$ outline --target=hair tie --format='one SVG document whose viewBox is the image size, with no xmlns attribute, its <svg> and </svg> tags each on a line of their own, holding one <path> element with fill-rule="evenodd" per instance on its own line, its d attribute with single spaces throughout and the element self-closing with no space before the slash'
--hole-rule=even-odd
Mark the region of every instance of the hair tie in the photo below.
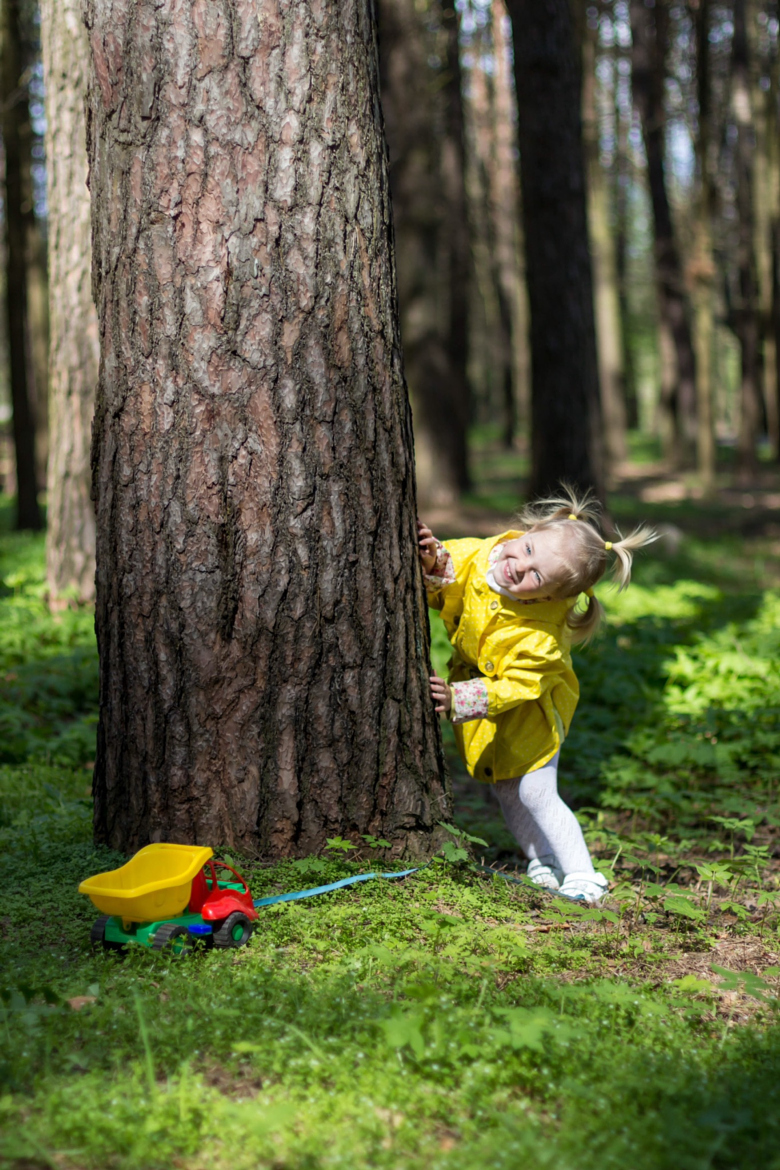
<svg viewBox="0 0 780 1170">
<path fill-rule="evenodd" d="M 569 513 L 568 518 L 570 520 L 576 521 L 579 518 L 573 513 Z"/>
<path fill-rule="evenodd" d="M 613 547 L 613 543 L 610 541 L 606 541 L 604 547 L 606 551 L 610 551 Z"/>
<path fill-rule="evenodd" d="M 590 599 L 593 599 L 594 595 L 593 588 L 588 588 L 585 592 L 586 596 Z"/>
</svg>

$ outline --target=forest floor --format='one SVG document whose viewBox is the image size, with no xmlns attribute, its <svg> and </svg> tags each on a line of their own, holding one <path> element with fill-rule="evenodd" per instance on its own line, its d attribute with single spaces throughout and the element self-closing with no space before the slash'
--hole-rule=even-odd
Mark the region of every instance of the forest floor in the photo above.
<svg viewBox="0 0 780 1170">
<path fill-rule="evenodd" d="M 374 881 L 318 899 L 266 908 L 250 944 L 239 951 L 204 951 L 180 959 L 139 949 L 125 957 L 91 951 L 88 932 L 96 913 L 77 891 L 78 881 L 123 859 L 92 844 L 89 782 L 96 721 L 96 659 L 91 613 L 73 607 L 52 617 L 44 601 L 43 539 L 9 532 L 9 508 L 0 509 L 0 1165 L 21 1170 L 168 1170 L 318 1170 L 332 1167 L 445 1170 L 531 1165 L 558 1170 L 780 1170 L 780 534 L 777 475 L 735 489 L 726 478 L 714 501 L 695 499 L 695 485 L 667 479 L 646 463 L 616 483 L 609 510 L 622 528 L 644 518 L 664 527 L 664 541 L 639 559 L 634 585 L 623 595 L 599 588 L 611 619 L 605 635 L 576 658 L 583 696 L 562 760 L 562 785 L 612 886 L 603 907 L 582 908 L 523 884 L 521 860 L 488 789 L 465 778 L 444 727 L 456 797 L 457 846 L 472 844 L 474 861 L 449 852 L 402 882 Z M 490 450 L 469 500 L 449 517 L 426 514 L 442 536 L 499 531 L 515 509 L 519 460 Z M 320 856 L 271 866 L 226 857 L 248 875 L 255 897 L 315 885 L 377 867 L 372 848 L 337 841 Z M 442 669 L 448 646 L 434 616 L 434 661 Z M 481 859 L 516 881 L 478 869 Z"/>
</svg>

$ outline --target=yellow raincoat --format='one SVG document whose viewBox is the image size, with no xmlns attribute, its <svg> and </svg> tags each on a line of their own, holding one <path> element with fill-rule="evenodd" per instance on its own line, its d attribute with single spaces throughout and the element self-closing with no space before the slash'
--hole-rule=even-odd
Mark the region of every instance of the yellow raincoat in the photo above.
<svg viewBox="0 0 780 1170">
<path fill-rule="evenodd" d="M 490 552 L 498 543 L 519 537 L 522 532 L 510 531 L 486 540 L 465 539 L 443 542 L 453 561 L 455 581 L 441 586 L 429 585 L 428 605 L 440 610 L 453 648 L 449 676 L 450 683 L 483 677 L 488 695 L 488 716 L 453 725 L 459 749 L 471 776 L 488 782 L 517 777 L 541 767 L 555 755 L 567 734 L 579 697 L 579 685 L 572 667 L 570 651 L 571 633 L 565 619 L 577 598 L 532 602 L 514 601 L 493 591 L 486 581 Z"/>
</svg>

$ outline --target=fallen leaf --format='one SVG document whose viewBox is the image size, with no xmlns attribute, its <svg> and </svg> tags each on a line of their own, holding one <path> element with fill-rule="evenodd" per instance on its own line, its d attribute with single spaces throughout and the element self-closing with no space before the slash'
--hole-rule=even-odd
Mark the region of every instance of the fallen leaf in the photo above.
<svg viewBox="0 0 780 1170">
<path fill-rule="evenodd" d="M 97 1001 L 97 996 L 87 995 L 85 996 L 76 996 L 71 998 L 66 1001 L 72 1010 L 79 1011 L 84 1007 Z"/>
</svg>

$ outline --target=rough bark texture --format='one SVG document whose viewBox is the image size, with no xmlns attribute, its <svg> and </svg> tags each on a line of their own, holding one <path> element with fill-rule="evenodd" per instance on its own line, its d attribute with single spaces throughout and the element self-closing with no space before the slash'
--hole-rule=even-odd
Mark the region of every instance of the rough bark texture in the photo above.
<svg viewBox="0 0 780 1170">
<path fill-rule="evenodd" d="M 469 399 L 466 364 L 468 273 L 468 243 L 463 175 L 463 138 L 455 14 L 445 27 L 439 0 L 423 11 L 413 0 L 378 0 L 378 13 L 382 103 L 388 142 L 404 360 L 415 418 L 418 492 L 422 504 L 452 502 L 469 484 L 466 435 L 469 418 Z"/>
<path fill-rule="evenodd" d="M 29 328 L 26 243 L 32 207 L 29 179 L 30 129 L 26 87 L 22 79 L 25 63 L 22 56 L 19 0 L 0 0 L 0 125 L 5 151 L 4 215 L 6 235 L 6 308 L 17 488 L 17 527 L 21 529 L 40 529 L 42 520 L 37 498 L 33 369 Z"/>
<path fill-rule="evenodd" d="M 87 36 L 81 20 L 81 0 L 41 0 L 41 25 L 47 126 L 46 145 L 48 213 L 49 300 L 50 341 L 49 352 L 49 442 L 47 534 L 47 577 L 53 599 L 73 591 L 83 601 L 94 598 L 95 558 L 95 518 L 91 497 L 90 441 L 99 361 L 98 325 L 91 289 L 90 199 L 87 184 L 86 127 L 84 105 L 89 57 Z"/>
<path fill-rule="evenodd" d="M 93 208 L 93 278 L 101 332 L 101 364 L 94 431 L 94 487 L 97 503 L 97 626 L 101 663 L 101 707 L 95 775 L 96 837 L 125 849 L 156 839 L 223 842 L 269 857 L 305 854 L 322 846 L 328 834 L 382 833 L 399 853 L 425 854 L 448 806 L 438 725 L 429 699 L 427 617 L 416 552 L 412 435 L 399 346 L 386 163 L 378 91 L 374 26 L 370 0 L 88 0 L 86 14 L 92 54 L 88 147 Z"/>
<path fill-rule="evenodd" d="M 507 6 L 513 24 L 523 214 L 529 298 L 532 363 L 532 494 L 546 494 L 562 481 L 603 494 L 602 439 L 581 120 L 580 72 L 575 30 L 568 0 L 510 0 Z"/>
<path fill-rule="evenodd" d="M 696 370 L 689 309 L 666 182 L 665 145 L 666 121 L 664 101 L 669 15 L 668 0 L 658 0 L 650 7 L 641 0 L 630 0 L 630 15 L 632 38 L 632 85 L 634 101 L 641 120 L 653 217 L 655 267 L 662 345 L 669 351 L 662 355 L 662 364 L 670 373 L 662 382 L 662 405 L 667 415 L 665 433 L 669 454 L 679 461 L 686 459 L 693 450 L 696 439 Z"/>
</svg>

